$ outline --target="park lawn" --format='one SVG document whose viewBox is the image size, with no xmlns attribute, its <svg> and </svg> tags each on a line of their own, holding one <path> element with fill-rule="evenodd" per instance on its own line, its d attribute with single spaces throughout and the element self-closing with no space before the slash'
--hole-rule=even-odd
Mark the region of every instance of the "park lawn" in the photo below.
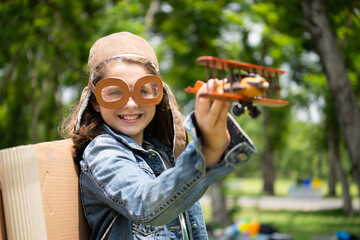
<svg viewBox="0 0 360 240">
<path fill-rule="evenodd" d="M 300 211 L 282 211 L 260 210 L 257 208 L 251 207 L 249 208 L 242 208 L 232 216 L 234 220 L 247 219 L 255 220 L 261 224 L 269 224 L 279 231 L 279 232 L 289 234 L 295 240 L 310 240 L 316 236 L 332 236 L 338 231 L 343 231 L 360 236 L 360 217 L 358 212 L 356 217 L 351 218 L 345 217 L 340 209 L 321 211 L 310 211 L 306 212 Z M 202 205 L 204 213 L 205 221 L 207 224 L 211 224 L 211 206 L 207 205 Z"/>
<path fill-rule="evenodd" d="M 330 236 L 341 230 L 360 236 L 360 213 L 358 212 L 356 216 L 351 218 L 345 217 L 341 209 L 328 210 L 324 211 L 292 211 L 264 210 L 253 207 L 229 206 L 229 211 L 232 212 L 232 220 L 236 220 L 249 218 L 257 221 L 262 224 L 270 224 L 280 232 L 290 234 L 294 240 L 310 240 L 312 237 L 325 235 Z M 254 178 L 244 178 L 238 179 L 232 178 L 226 180 L 226 194 L 230 198 L 242 196 L 261 196 L 262 180 Z M 289 186 L 294 183 L 294 181 L 285 179 L 276 180 L 275 189 L 276 196 L 287 196 Z M 211 224 L 211 206 L 202 204 L 206 224 Z M 356 197 L 356 186 L 351 186 L 351 193 L 354 198 Z M 326 185 L 324 188 L 324 193 L 326 193 Z M 339 195 L 342 192 L 337 191 Z"/>
<path fill-rule="evenodd" d="M 253 208 L 241 208 L 241 210 L 234 215 L 234 219 L 249 219 L 258 221 L 261 224 L 269 224 L 282 233 L 290 234 L 294 240 L 309 240 L 316 236 L 324 236 L 322 235 L 330 236 L 334 235 L 337 231 L 345 231 L 360 236 L 360 216 L 349 218 L 345 217 L 340 209 L 323 211 L 306 212 L 296 211 L 277 211 L 261 210 L 251 207 Z M 206 224 L 211 223 L 210 215 L 211 214 L 209 206 L 203 206 Z"/>
<path fill-rule="evenodd" d="M 261 178 L 228 178 L 225 182 L 226 187 L 226 191 L 228 195 L 233 197 L 242 196 L 260 196 L 265 194 L 261 192 L 263 183 Z M 295 179 L 290 179 L 280 178 L 275 181 L 274 190 L 276 196 L 288 196 L 288 191 L 291 185 L 295 184 Z M 350 186 L 350 193 L 354 200 L 358 198 L 357 190 L 357 186 L 353 182 Z M 341 186 L 339 182 L 336 186 L 336 197 L 341 198 Z M 323 191 L 324 197 L 328 191 L 328 187 L 325 181 L 323 187 Z"/>
</svg>

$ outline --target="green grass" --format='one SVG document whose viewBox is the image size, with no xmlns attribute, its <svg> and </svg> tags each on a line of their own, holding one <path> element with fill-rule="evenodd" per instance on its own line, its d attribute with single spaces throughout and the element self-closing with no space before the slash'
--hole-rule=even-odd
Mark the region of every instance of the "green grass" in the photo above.
<svg viewBox="0 0 360 240">
<path fill-rule="evenodd" d="M 294 240 L 308 240 L 315 236 L 325 235 L 330 236 L 341 230 L 360 236 L 360 218 L 359 216 L 351 218 L 345 217 L 340 209 L 332 210 L 311 212 L 289 211 L 266 211 L 253 208 L 243 208 L 232 217 L 235 219 L 244 219 L 249 218 L 257 221 L 262 224 L 270 224 L 280 232 L 290 234 Z M 211 223 L 211 210 L 210 206 L 203 206 L 205 220 L 207 224 Z"/>
<path fill-rule="evenodd" d="M 230 196 L 234 196 L 233 197 L 246 195 L 247 196 L 259 196 L 263 195 L 262 191 L 262 187 L 263 183 L 261 178 L 230 178 L 226 180 L 226 190 Z M 276 196 L 287 196 L 288 194 L 289 187 L 295 183 L 295 180 L 291 179 L 286 179 L 280 178 L 275 181 L 274 190 Z M 350 186 L 350 194 L 354 199 L 358 198 L 357 190 L 357 186 L 353 182 Z M 337 183 L 336 188 L 337 197 L 341 198 L 341 185 Z M 323 188 L 323 194 L 326 195 L 328 191 L 328 186 L 324 181 Z"/>
<path fill-rule="evenodd" d="M 237 214 L 235 219 L 250 218 L 255 219 L 261 223 L 267 223 L 272 225 L 281 232 L 290 234 L 296 240 L 308 240 L 317 235 L 332 235 L 341 230 L 360 235 L 360 217 L 352 218 L 348 218 L 343 215 L 341 210 L 322 211 L 314 212 L 278 211 L 260 211 L 253 208 L 243 209 Z"/>
<path fill-rule="evenodd" d="M 328 210 L 324 211 L 309 211 L 305 212 L 301 211 L 278 211 L 264 210 L 253 207 L 229 206 L 229 211 L 233 211 L 232 218 L 234 220 L 249 218 L 255 220 L 256 220 L 262 224 L 270 224 L 281 232 L 289 234 L 293 237 L 294 240 L 308 240 L 315 236 L 324 235 L 330 236 L 341 230 L 360 236 L 360 212 L 357 212 L 356 216 L 351 218 L 344 216 L 341 209 Z M 226 190 L 227 196 L 235 198 L 241 196 L 259 196 L 263 195 L 261 191 L 262 187 L 262 180 L 253 178 L 244 178 L 240 179 L 226 179 Z M 287 196 L 289 186 L 295 182 L 287 179 L 278 179 L 275 184 L 275 193 L 279 196 Z M 211 206 L 202 204 L 206 224 L 211 224 Z M 355 199 L 357 196 L 357 190 L 355 185 L 351 185 L 351 194 Z M 337 191 L 338 195 L 337 197 L 340 197 L 341 191 Z M 324 186 L 324 194 L 327 191 L 326 186 Z"/>
</svg>

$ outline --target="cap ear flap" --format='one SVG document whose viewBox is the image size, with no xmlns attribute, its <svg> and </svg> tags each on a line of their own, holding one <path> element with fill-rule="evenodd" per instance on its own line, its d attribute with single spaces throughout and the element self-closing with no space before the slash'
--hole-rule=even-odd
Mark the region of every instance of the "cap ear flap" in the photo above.
<svg viewBox="0 0 360 240">
<path fill-rule="evenodd" d="M 187 144 L 188 143 L 187 134 L 184 127 L 183 126 L 182 116 L 181 114 L 175 98 L 170 88 L 164 83 L 164 88 L 167 92 L 169 99 L 169 103 L 171 104 L 173 115 L 173 124 L 175 128 L 174 130 L 175 134 L 175 144 L 174 149 L 175 159 L 184 151 Z"/>
<path fill-rule="evenodd" d="M 90 101 L 92 106 L 96 112 L 100 112 L 100 105 L 95 101 L 97 100 L 91 99 Z"/>
</svg>

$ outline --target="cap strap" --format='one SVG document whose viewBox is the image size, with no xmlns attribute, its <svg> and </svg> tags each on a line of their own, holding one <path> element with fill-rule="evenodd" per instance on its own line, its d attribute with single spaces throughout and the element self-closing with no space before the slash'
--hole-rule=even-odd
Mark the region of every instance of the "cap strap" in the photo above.
<svg viewBox="0 0 360 240">
<path fill-rule="evenodd" d="M 76 124 L 74 129 L 74 133 L 77 134 L 79 132 L 81 121 L 82 116 L 84 111 L 88 104 L 90 97 L 91 93 L 90 89 L 89 89 L 80 108 L 77 116 Z"/>
</svg>

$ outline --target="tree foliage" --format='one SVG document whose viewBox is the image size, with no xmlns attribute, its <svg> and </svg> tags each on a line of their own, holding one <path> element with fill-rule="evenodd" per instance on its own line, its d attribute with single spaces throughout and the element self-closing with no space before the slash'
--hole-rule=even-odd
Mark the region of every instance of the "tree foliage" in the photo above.
<svg viewBox="0 0 360 240">
<path fill-rule="evenodd" d="M 62 1 L 18 1 L 1 2 L 1 35 L 0 42 L 2 46 L 2 52 L 0 59 L 1 72 L 0 95 L 0 117 L 1 121 L 0 128 L 2 135 L 0 142 L 0 148 L 55 139 L 57 137 L 56 126 L 60 118 L 62 90 L 65 86 L 79 84 L 82 79 L 89 45 L 89 36 L 91 36 L 92 21 L 88 21 L 95 13 L 95 9 L 100 8 L 96 2 Z"/>
</svg>

